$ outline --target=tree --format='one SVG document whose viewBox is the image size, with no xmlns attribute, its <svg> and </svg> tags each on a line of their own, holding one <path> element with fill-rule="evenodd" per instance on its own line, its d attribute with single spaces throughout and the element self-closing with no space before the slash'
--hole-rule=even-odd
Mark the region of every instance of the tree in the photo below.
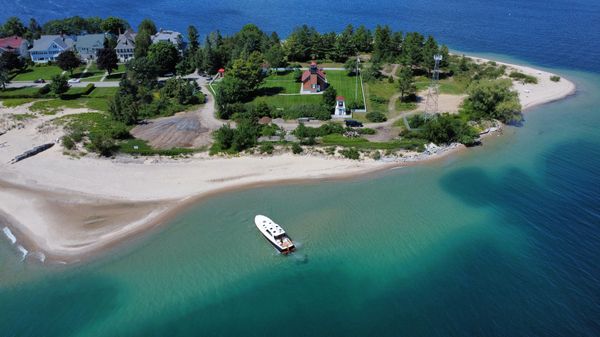
<svg viewBox="0 0 600 337">
<path fill-rule="evenodd" d="M 129 93 L 119 91 L 113 98 L 109 103 L 109 112 L 111 116 L 114 120 L 122 122 L 128 125 L 132 125 L 136 123 L 138 119 L 139 113 L 139 104 L 135 96 Z"/>
<path fill-rule="evenodd" d="M 416 87 L 414 81 L 412 72 L 410 68 L 406 66 L 401 68 L 398 78 L 398 88 L 400 92 L 400 97 L 403 102 L 408 95 L 414 94 L 416 91 Z"/>
<path fill-rule="evenodd" d="M 472 117 L 479 118 L 497 119 L 505 123 L 518 122 L 522 120 L 521 107 L 517 93 L 511 90 L 513 83 L 509 80 L 482 80 L 473 82 L 469 87 L 467 91 L 469 95 L 464 104 L 463 111 Z"/>
<path fill-rule="evenodd" d="M 151 38 L 149 33 L 145 30 L 142 30 L 136 35 L 135 39 L 134 56 L 135 58 L 142 57 L 146 57 L 148 54 L 149 49 L 152 44 Z"/>
<path fill-rule="evenodd" d="M 365 81 L 370 82 L 379 79 L 381 76 L 381 64 L 376 62 L 373 62 L 372 64 L 364 69 L 364 71 L 361 71 L 362 76 Z"/>
<path fill-rule="evenodd" d="M 41 36 L 42 30 L 42 28 L 34 18 L 31 18 L 28 25 L 27 33 L 25 34 L 29 40 L 33 40 L 37 39 Z"/>
<path fill-rule="evenodd" d="M 391 51 L 393 46 L 392 39 L 392 32 L 388 25 L 382 27 L 378 25 L 376 28 L 375 33 L 373 45 L 373 60 L 376 62 L 388 62 L 392 60 L 393 55 Z"/>
<path fill-rule="evenodd" d="M 67 80 L 65 76 L 60 75 L 56 75 L 52 77 L 52 81 L 50 84 L 50 89 L 55 95 L 59 95 L 64 93 L 68 91 L 69 89 L 69 85 Z"/>
<path fill-rule="evenodd" d="M 188 34 L 188 38 L 190 45 L 190 49 L 195 52 L 199 47 L 199 41 L 198 43 L 199 35 L 199 34 L 195 26 L 191 25 L 189 25 L 187 30 Z"/>
<path fill-rule="evenodd" d="M 422 49 L 424 37 L 418 33 L 414 32 L 412 33 L 407 33 L 403 43 L 401 61 L 405 65 L 416 67 L 422 64 L 423 56 Z"/>
<path fill-rule="evenodd" d="M 0 86 L 2 86 L 2 89 L 5 90 L 6 88 L 6 84 L 10 83 L 10 78 L 8 70 L 7 70 L 0 66 Z"/>
<path fill-rule="evenodd" d="M 422 66 L 426 69 L 429 74 L 435 67 L 434 55 L 439 54 L 439 49 L 437 43 L 433 37 L 429 36 L 424 45 L 422 49 Z"/>
<path fill-rule="evenodd" d="M 264 60 L 262 54 L 255 52 L 248 57 L 244 59 L 241 58 L 234 61 L 233 64 L 228 72 L 227 76 L 236 78 L 243 82 L 245 89 L 244 92 L 244 96 L 248 96 L 251 92 L 255 90 L 263 83 L 265 75 L 262 65 Z"/>
<path fill-rule="evenodd" d="M 7 52 L 0 54 L 0 67 L 1 67 L 8 71 L 16 70 L 21 69 L 25 66 L 25 64 L 21 58 L 16 54 L 11 52 Z"/>
<path fill-rule="evenodd" d="M 446 45 L 442 45 L 440 48 L 440 53 L 442 56 L 442 61 L 440 62 L 440 66 L 441 68 L 445 68 L 449 66 L 449 57 L 450 59 L 449 51 L 448 47 Z"/>
<path fill-rule="evenodd" d="M 331 85 L 323 92 L 322 97 L 323 104 L 328 108 L 328 109 L 333 110 L 336 104 L 337 100 L 337 93 L 336 89 L 332 86 Z"/>
<path fill-rule="evenodd" d="M 453 116 L 445 113 L 428 120 L 425 123 L 422 127 L 422 134 L 427 140 L 438 144 L 445 144 L 455 142 L 459 142 L 467 145 L 471 145 L 475 143 L 479 133 L 472 127 L 468 125 L 466 121 L 457 116 Z"/>
<path fill-rule="evenodd" d="M 147 87 L 151 87 L 156 82 L 156 78 L 158 75 L 158 71 L 157 67 L 154 62 L 153 62 L 146 57 L 142 57 L 138 58 L 135 58 L 127 63 L 127 72 L 132 81 L 139 85 L 143 85 Z"/>
<path fill-rule="evenodd" d="M 109 75 L 113 72 L 111 71 L 118 69 L 118 57 L 115 49 L 111 48 L 105 48 L 98 50 L 96 64 L 99 69 L 107 71 Z"/>
<path fill-rule="evenodd" d="M 372 49 L 372 43 L 373 39 L 371 31 L 367 29 L 363 24 L 354 32 L 353 39 L 353 43 L 358 52 L 364 52 L 369 53 Z"/>
<path fill-rule="evenodd" d="M 273 45 L 266 51 L 265 55 L 265 59 L 270 67 L 278 68 L 285 67 L 287 63 L 285 59 L 285 54 L 283 49 L 279 43 Z"/>
<path fill-rule="evenodd" d="M 111 16 L 102 21 L 102 22 L 100 26 L 103 31 L 108 32 L 114 35 L 117 35 L 124 32 L 128 27 L 129 29 L 129 24 L 124 20 L 119 18 Z"/>
<path fill-rule="evenodd" d="M 175 46 L 171 43 L 166 41 L 161 41 L 151 45 L 148 51 L 148 59 L 156 65 L 158 70 L 159 74 L 164 74 L 172 72 L 175 72 L 175 68 L 178 62 L 180 57 L 179 52 Z"/>
<path fill-rule="evenodd" d="M 0 35 L 5 37 L 10 36 L 16 35 L 21 37 L 25 35 L 26 29 L 25 27 L 19 18 L 14 16 L 8 18 L 4 24 L 0 28 Z"/>
<path fill-rule="evenodd" d="M 228 110 L 228 106 L 235 103 L 240 102 L 247 98 L 246 90 L 246 86 L 244 82 L 238 78 L 230 76 L 226 76 L 219 84 L 216 88 L 215 93 L 215 97 L 216 103 L 220 114 L 219 118 L 228 119 L 230 114 L 225 112 L 230 110 Z"/>
<path fill-rule="evenodd" d="M 68 50 L 59 54 L 59 55 L 56 59 L 57 64 L 62 70 L 69 71 L 72 76 L 73 74 L 73 70 L 80 66 L 82 62 L 78 55 L 72 50 Z"/>
<path fill-rule="evenodd" d="M 358 75 L 358 70 L 360 70 L 360 64 L 357 59 L 358 58 L 350 58 L 345 62 L 344 67 L 346 71 L 349 76 L 354 76 Z"/>
<path fill-rule="evenodd" d="M 157 33 L 157 29 L 155 23 L 150 19 L 146 18 L 141 21 L 141 22 L 138 27 L 138 34 L 144 31 L 145 32 L 149 35 L 153 35 Z"/>
</svg>

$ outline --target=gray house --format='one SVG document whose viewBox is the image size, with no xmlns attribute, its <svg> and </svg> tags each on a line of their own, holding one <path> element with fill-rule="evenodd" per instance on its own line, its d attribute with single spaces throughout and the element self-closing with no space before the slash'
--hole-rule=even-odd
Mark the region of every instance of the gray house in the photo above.
<svg viewBox="0 0 600 337">
<path fill-rule="evenodd" d="M 43 35 L 38 39 L 34 41 L 33 46 L 30 50 L 30 56 L 32 61 L 38 63 L 46 63 L 49 61 L 53 61 L 64 51 L 69 50 L 73 50 L 75 42 L 74 37 L 59 35 Z"/>
<path fill-rule="evenodd" d="M 160 31 L 151 37 L 153 43 L 157 43 L 163 41 L 169 42 L 176 46 L 181 53 L 185 47 L 183 39 L 182 34 L 178 32 L 170 30 L 163 30 L 161 27 Z"/>
<path fill-rule="evenodd" d="M 75 47 L 81 58 L 86 61 L 89 60 L 96 60 L 96 55 L 98 50 L 103 48 L 105 34 L 89 34 L 85 35 L 78 36 L 75 45 Z"/>
<path fill-rule="evenodd" d="M 121 62 L 125 62 L 134 57 L 135 39 L 137 34 L 129 29 L 123 33 L 119 35 L 117 41 L 116 52 L 118 57 Z"/>
</svg>

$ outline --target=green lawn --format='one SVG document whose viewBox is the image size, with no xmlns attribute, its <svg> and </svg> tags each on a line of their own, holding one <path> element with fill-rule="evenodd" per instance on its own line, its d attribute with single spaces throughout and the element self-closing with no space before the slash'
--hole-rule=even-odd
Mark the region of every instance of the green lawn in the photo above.
<svg viewBox="0 0 600 337">
<path fill-rule="evenodd" d="M 18 106 L 35 101 L 35 99 L 31 98 L 9 98 L 7 99 L 0 99 L 0 101 L 4 107 L 14 107 Z"/>
<path fill-rule="evenodd" d="M 100 82 L 106 71 L 98 69 L 96 64 L 94 62 L 88 70 L 88 74 L 87 72 L 82 79 L 83 82 Z M 118 81 L 121 79 L 121 75 L 125 72 L 126 68 L 125 64 L 119 64 L 118 69 L 113 71 L 113 73 L 106 78 L 105 81 Z"/>
<path fill-rule="evenodd" d="M 386 80 L 378 80 L 366 83 L 365 84 L 366 93 L 367 101 L 367 108 L 369 112 L 381 112 L 387 114 L 388 112 L 388 106 L 389 100 L 391 96 L 398 92 L 398 90 L 395 83 L 390 83 Z"/>
<path fill-rule="evenodd" d="M 283 74 L 271 74 L 266 80 L 262 87 L 264 94 L 255 98 L 254 102 L 264 101 L 278 108 L 284 108 L 298 104 L 319 104 L 322 100 L 322 95 L 300 95 L 300 83 L 294 81 L 293 73 L 287 73 Z M 349 76 L 345 71 L 328 71 L 326 74 L 328 81 L 332 87 L 336 89 L 337 94 L 345 97 L 348 104 L 356 100 L 359 104 L 363 103 L 360 79 L 358 79 L 358 95 L 356 95 L 356 90 L 357 78 Z M 290 95 L 280 95 L 282 94 L 292 94 Z"/>
<path fill-rule="evenodd" d="M 0 90 L 0 99 L 7 98 L 35 98 L 39 92 L 39 88 L 37 87 L 27 86 L 29 87 L 13 88 L 7 88 L 3 90 Z"/>
<path fill-rule="evenodd" d="M 461 80 L 453 77 L 439 80 L 439 89 L 440 93 L 444 94 L 457 95 L 465 94 L 468 86 L 468 80 Z M 415 83 L 418 91 L 426 90 L 432 81 L 428 78 L 423 76 L 415 77 Z"/>
<path fill-rule="evenodd" d="M 37 66 L 29 67 L 18 74 L 11 80 L 16 81 L 32 81 L 38 79 L 42 79 L 49 80 L 55 75 L 59 75 L 64 71 L 57 66 L 53 65 L 44 65 L 42 66 Z"/>
</svg>

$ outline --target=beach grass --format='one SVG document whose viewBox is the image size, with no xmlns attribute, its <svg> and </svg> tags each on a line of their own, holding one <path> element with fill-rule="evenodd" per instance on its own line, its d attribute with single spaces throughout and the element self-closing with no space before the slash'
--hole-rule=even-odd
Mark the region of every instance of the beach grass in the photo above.
<svg viewBox="0 0 600 337">
<path fill-rule="evenodd" d="M 128 139 L 123 141 L 119 145 L 119 152 L 134 155 L 150 156 L 153 155 L 172 156 L 176 156 L 190 154 L 197 152 L 200 149 L 182 148 L 160 149 L 154 148 L 148 144 L 145 140 L 137 139 Z"/>
<path fill-rule="evenodd" d="M 388 107 L 389 99 L 398 91 L 394 83 L 390 83 L 386 80 L 375 80 L 377 81 L 366 82 L 365 86 L 367 102 L 367 110 L 370 112 L 381 112 L 387 114 L 388 112 Z"/>
</svg>

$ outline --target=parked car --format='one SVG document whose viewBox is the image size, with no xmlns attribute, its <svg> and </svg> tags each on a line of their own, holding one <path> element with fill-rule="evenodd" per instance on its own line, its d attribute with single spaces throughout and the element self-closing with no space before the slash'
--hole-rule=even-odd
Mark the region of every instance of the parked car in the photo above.
<svg viewBox="0 0 600 337">
<path fill-rule="evenodd" d="M 347 127 L 363 127 L 363 124 L 360 122 L 355 120 L 349 119 L 350 120 L 345 120 L 345 123 Z"/>
<path fill-rule="evenodd" d="M 73 79 L 69 79 L 68 82 L 69 83 L 80 83 L 81 80 L 78 78 L 71 78 Z"/>
<path fill-rule="evenodd" d="M 40 78 L 41 79 L 37 79 L 32 82 L 36 83 L 43 83 L 47 82 L 45 80 Z"/>
</svg>

